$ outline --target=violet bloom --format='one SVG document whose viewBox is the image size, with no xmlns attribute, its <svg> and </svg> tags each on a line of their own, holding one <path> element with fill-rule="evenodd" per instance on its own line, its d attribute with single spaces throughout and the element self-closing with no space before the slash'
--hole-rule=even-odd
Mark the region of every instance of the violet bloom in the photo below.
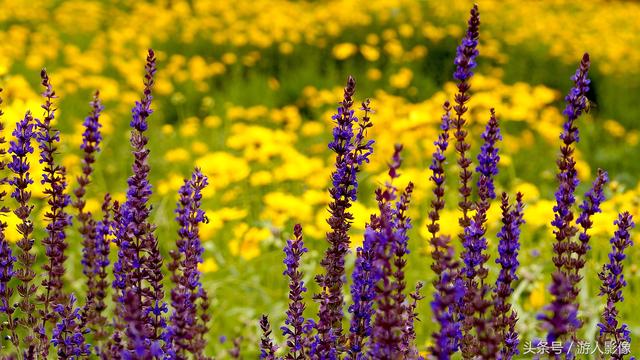
<svg viewBox="0 0 640 360">
<path fill-rule="evenodd" d="M 17 341 L 17 339 L 14 340 L 16 324 L 13 315 L 15 308 L 11 302 L 13 293 L 13 289 L 9 287 L 9 283 L 16 274 L 14 264 L 17 260 L 12 251 L 5 236 L 8 227 L 8 223 L 4 221 L 0 221 L 0 313 L 6 314 L 6 320 L 2 320 L 3 324 L 0 328 L 6 328 L 11 333 L 11 341 Z M 0 137 L 0 156 L 6 156 L 7 152 L 5 148 L 6 141 L 4 137 Z M 6 206 L 0 206 L 0 215 L 5 215 L 11 210 Z M 0 170 L 6 170 L 7 162 L 0 159 Z M 6 191 L 0 191 L 0 202 L 5 202 Z M 0 184 L 7 184 L 9 180 L 5 177 L 0 179 Z M 5 128 L 4 123 L 0 121 L 0 132 L 4 132 Z M 0 109 L 0 117 L 4 114 Z M 4 101 L 0 98 L 0 105 Z M 17 346 L 15 342 L 12 343 Z"/>
<path fill-rule="evenodd" d="M 285 326 L 281 327 L 283 334 L 287 339 L 288 353 L 284 358 L 290 360 L 301 360 L 305 359 L 304 336 L 304 332 L 303 328 L 305 320 L 303 313 L 305 308 L 304 300 L 303 296 L 306 291 L 302 278 L 303 274 L 299 269 L 300 265 L 301 256 L 308 251 L 304 245 L 302 233 L 302 228 L 300 224 L 294 225 L 294 239 L 287 240 L 287 243 L 284 249 L 286 256 L 284 262 L 286 269 L 283 274 L 289 277 L 289 306 L 286 313 Z"/>
<path fill-rule="evenodd" d="M 493 178 L 498 174 L 498 168 L 497 166 L 500 159 L 498 153 L 499 151 L 496 145 L 497 141 L 502 139 L 498 122 L 493 107 L 491 110 L 491 116 L 482 135 L 484 141 L 477 159 L 479 164 L 476 168 L 476 172 L 480 173 L 480 178 L 477 185 L 479 189 L 486 189 L 486 196 L 491 199 L 496 199 L 495 190 Z"/>
<path fill-rule="evenodd" d="M 260 326 L 262 334 L 260 345 L 261 354 L 259 359 L 270 360 L 276 360 L 275 352 L 277 351 L 277 346 L 273 342 L 271 338 L 271 333 L 272 333 L 269 321 L 267 315 L 262 315 L 260 322 Z"/>
<path fill-rule="evenodd" d="M 155 227 L 149 220 L 150 214 L 149 199 L 152 193 L 149 178 L 150 167 L 148 163 L 149 151 L 147 147 L 148 139 L 144 132 L 148 129 L 147 118 L 152 113 L 151 104 L 152 98 L 151 94 L 156 70 L 156 59 L 153 51 L 149 50 L 145 67 L 144 90 L 142 101 L 136 103 L 132 111 L 132 119 L 130 123 L 132 129 L 130 142 L 133 149 L 134 161 L 132 168 L 133 175 L 128 179 L 127 201 L 121 207 L 121 222 L 117 225 L 116 236 L 119 247 L 118 259 L 114 267 L 114 286 L 120 293 L 120 307 L 124 306 L 124 291 L 131 288 L 142 308 L 145 325 L 138 329 L 137 336 L 149 339 L 148 346 L 156 346 L 163 339 L 166 325 L 165 314 L 168 310 L 164 297 L 162 266 L 162 259 L 158 247 L 158 241 L 154 233 Z M 134 338 L 129 337 L 129 347 L 134 347 Z M 168 345 L 165 341 L 165 351 Z"/>
<path fill-rule="evenodd" d="M 107 319 L 103 314 L 107 306 L 105 302 L 106 297 L 109 286 L 107 279 L 108 274 L 107 269 L 110 263 L 109 257 L 111 245 L 110 236 L 113 235 L 113 221 L 111 217 L 112 209 L 111 196 L 107 193 L 104 197 L 102 208 L 103 218 L 95 224 L 95 241 L 92 271 L 93 269 L 95 289 L 91 291 L 95 297 L 85 305 L 85 312 L 90 311 L 91 317 L 87 319 L 88 325 L 92 332 L 94 341 L 94 346 L 98 354 L 101 349 L 100 344 L 108 335 L 106 328 Z"/>
<path fill-rule="evenodd" d="M 374 313 L 373 302 L 375 298 L 375 282 L 372 272 L 373 261 L 376 233 L 367 225 L 364 235 L 363 245 L 356 250 L 356 257 L 354 269 L 352 275 L 352 284 L 351 289 L 352 303 L 349 307 L 349 311 L 352 315 L 350 325 L 349 346 L 347 359 L 354 360 L 365 359 L 364 345 L 371 333 L 371 318 Z"/>
<path fill-rule="evenodd" d="M 635 225 L 629 212 L 620 213 L 614 224 L 617 228 L 611 241 L 612 249 L 609 255 L 609 263 L 603 265 L 602 271 L 598 274 L 602 284 L 600 287 L 600 296 L 606 296 L 606 305 L 601 317 L 601 322 L 597 325 L 600 329 L 598 340 L 601 344 L 606 344 L 607 341 L 614 341 L 615 351 L 612 355 L 612 359 L 620 360 L 629 353 L 623 349 L 622 342 L 630 346 L 631 338 L 630 330 L 627 324 L 621 324 L 618 317 L 619 313 L 616 304 L 625 301 L 622 292 L 627 283 L 624 277 L 622 261 L 626 258 L 625 250 L 634 244 L 630 238 L 630 231 Z"/>
<path fill-rule="evenodd" d="M 180 227 L 178 232 L 177 251 L 171 250 L 172 261 L 169 266 L 175 286 L 171 293 L 171 303 L 174 310 L 170 319 L 171 325 L 168 330 L 169 337 L 173 344 L 177 359 L 186 359 L 189 353 L 197 358 L 204 358 L 202 344 L 196 341 L 199 335 L 198 320 L 198 301 L 200 292 L 204 292 L 201 282 L 201 274 L 198 268 L 198 264 L 202 263 L 202 255 L 204 251 L 200 241 L 198 225 L 206 221 L 204 210 L 200 209 L 203 189 L 208 185 L 208 178 L 196 167 L 190 179 L 186 179 L 179 191 L 180 198 L 177 205 L 176 214 L 176 219 Z"/>
<path fill-rule="evenodd" d="M 444 114 L 441 119 L 441 132 L 434 144 L 436 148 L 432 156 L 432 162 L 429 168 L 432 173 L 429 179 L 435 185 L 433 190 L 434 198 L 431 202 L 431 209 L 428 215 L 431 223 L 426 227 L 431 234 L 431 241 L 437 238 L 440 227 L 438 223 L 440 219 L 439 213 L 445 206 L 445 201 L 444 197 L 445 191 L 444 185 L 445 181 L 445 171 L 444 166 L 446 159 L 445 153 L 448 147 L 449 141 L 449 129 L 451 120 L 450 115 L 451 107 L 448 101 L 443 104 Z M 437 253 L 434 259 L 435 269 L 432 265 L 432 269 L 439 275 L 441 271 L 437 266 Z M 438 247 L 433 245 L 435 254 L 439 251 Z"/>
<path fill-rule="evenodd" d="M 463 228 L 468 226 L 470 221 L 468 214 L 472 207 L 470 199 L 471 193 L 471 189 L 469 185 L 472 173 L 469 169 L 472 161 L 466 156 L 470 148 L 470 144 L 466 140 L 467 132 L 464 128 L 466 121 L 463 116 L 467 111 L 466 103 L 469 101 L 470 97 L 469 93 L 470 85 L 468 81 L 473 74 L 472 70 L 476 65 L 476 59 L 478 55 L 478 49 L 479 27 L 480 23 L 477 5 L 475 5 L 470 12 L 470 18 L 468 22 L 468 26 L 465 36 L 457 50 L 455 61 L 456 69 L 454 73 L 454 77 L 457 81 L 458 92 L 455 96 L 455 104 L 453 108 L 456 114 L 451 123 L 454 130 L 454 136 L 456 140 L 455 150 L 458 154 L 458 158 L 457 162 L 460 167 L 460 186 L 459 191 L 461 198 L 459 205 L 462 211 L 462 216 L 459 221 Z M 460 234 L 461 241 L 464 235 Z"/>
<path fill-rule="evenodd" d="M 344 91 L 344 96 L 337 113 L 332 118 L 336 123 L 333 132 L 333 138 L 328 147 L 336 153 L 335 162 L 335 169 L 331 176 L 332 185 L 329 191 L 332 200 L 329 206 L 330 217 L 327 221 L 331 229 L 327 236 L 329 247 L 326 251 L 321 263 L 325 270 L 324 274 L 316 276 L 316 280 L 322 289 L 321 293 L 314 297 L 320 304 L 318 314 L 317 333 L 316 342 L 313 346 L 315 356 L 322 358 L 328 358 L 335 349 L 343 347 L 335 341 L 345 339 L 342 335 L 343 301 L 343 286 L 345 278 L 345 257 L 349 249 L 350 239 L 348 234 L 353 216 L 347 211 L 356 197 L 358 184 L 357 179 L 357 174 L 364 163 L 369 161 L 372 150 L 373 141 L 365 139 L 367 129 L 372 126 L 369 116 L 371 112 L 368 101 L 364 102 L 361 108 L 365 113 L 360 121 L 354 116 L 353 103 L 353 96 L 355 92 L 355 80 L 350 76 Z"/>
<path fill-rule="evenodd" d="M 498 123 L 493 108 L 491 114 L 484 136 L 485 142 L 478 157 L 480 164 L 477 169 L 479 173 L 478 188 L 479 199 L 475 207 L 477 211 L 464 229 L 463 245 L 464 249 L 462 256 L 465 266 L 463 273 L 465 284 L 464 306 L 462 306 L 461 312 L 464 317 L 462 349 L 463 354 L 483 355 L 497 352 L 497 340 L 486 314 L 491 303 L 485 296 L 491 291 L 485 281 L 488 275 L 486 264 L 490 256 L 484 252 L 487 250 L 486 228 L 487 216 L 490 206 L 490 200 L 495 196 L 493 178 L 497 173 L 497 167 L 499 159 L 496 143 L 501 137 Z"/>
<path fill-rule="evenodd" d="M 95 316 L 93 303 L 97 295 L 96 276 L 97 272 L 95 268 L 97 254 L 96 253 L 96 223 L 90 212 L 85 210 L 86 202 L 84 198 L 87 186 L 90 182 L 90 178 L 93 171 L 93 164 L 95 161 L 95 153 L 100 150 L 99 146 L 101 139 L 99 117 L 101 112 L 104 108 L 100 102 L 98 92 L 96 92 L 90 104 L 92 109 L 90 115 L 86 117 L 83 125 L 85 129 L 82 136 L 83 140 L 81 147 L 84 153 L 82 164 L 82 175 L 77 177 L 78 187 L 73 191 L 76 198 L 72 204 L 78 211 L 77 219 L 81 222 L 79 231 L 82 235 L 83 255 L 82 259 L 83 269 L 83 273 L 86 279 L 87 293 L 87 304 L 85 305 L 84 316 L 90 324 Z"/>
<path fill-rule="evenodd" d="M 585 194 L 585 198 L 583 202 L 580 206 L 581 212 L 576 222 L 580 226 L 581 230 L 578 236 L 579 243 L 572 245 L 572 252 L 578 256 L 569 258 L 567 261 L 568 274 L 573 286 L 572 292 L 570 293 L 571 299 L 578 306 L 580 305 L 576 300 L 580 291 L 579 281 L 583 278 L 580 274 L 581 269 L 585 266 L 587 253 L 590 249 L 589 241 L 591 236 L 588 232 L 591 228 L 593 224 L 591 219 L 594 214 L 601 212 L 600 206 L 605 199 L 604 192 L 604 188 L 609 179 L 606 171 L 599 169 L 598 174 L 590 190 Z"/>
<path fill-rule="evenodd" d="M 499 359 L 509 359 L 518 354 L 519 339 L 515 327 L 517 320 L 517 313 L 512 308 L 508 301 L 514 290 L 514 282 L 518 280 L 516 272 L 519 265 L 518 258 L 518 252 L 520 248 L 520 226 L 524 224 L 522 194 L 517 193 L 515 208 L 511 208 L 507 194 L 503 192 L 501 205 L 503 226 L 498 233 L 499 242 L 498 249 L 500 255 L 496 262 L 501 268 L 494 290 L 493 299 L 493 326 L 497 335 L 499 336 L 502 347 L 498 356 Z"/>
<path fill-rule="evenodd" d="M 431 303 L 433 315 L 433 319 L 439 326 L 439 330 L 432 334 L 433 342 L 429 349 L 430 353 L 438 360 L 449 360 L 454 353 L 458 351 L 462 335 L 460 323 L 456 310 L 464 295 L 465 290 L 462 278 L 458 273 L 458 263 L 454 258 L 455 254 L 453 249 L 449 244 L 449 239 L 445 237 L 438 237 L 436 241 L 441 249 L 441 255 L 440 262 L 442 266 L 442 271 L 435 285 L 434 297 Z"/>
<path fill-rule="evenodd" d="M 554 233 L 556 240 L 554 247 L 555 254 L 553 260 L 557 270 L 567 273 L 567 268 L 571 254 L 571 239 L 578 231 L 577 227 L 573 225 L 574 215 L 571 208 L 575 202 L 575 190 L 579 183 L 573 155 L 575 143 L 579 141 L 578 129 L 575 125 L 575 121 L 586 108 L 586 94 L 589 89 L 590 80 L 588 79 L 589 61 L 589 56 L 585 53 L 578 69 L 572 78 L 574 86 L 566 97 L 566 108 L 564 112 L 566 118 L 560 138 L 563 142 L 560 150 L 561 154 L 557 162 L 559 171 L 557 176 L 558 182 L 558 188 L 555 194 L 556 204 L 553 209 L 555 214 L 551 225 L 555 227 Z"/>
<path fill-rule="evenodd" d="M 33 207 L 29 202 L 31 195 L 30 187 L 34 180 L 30 176 L 30 166 L 27 156 L 35 151 L 30 142 L 35 137 L 32 113 L 27 112 L 22 120 L 17 123 L 15 129 L 12 133 L 14 140 L 10 140 L 9 154 L 11 154 L 11 161 L 7 165 L 14 175 L 8 182 L 13 189 L 11 195 L 19 205 L 14 211 L 19 220 L 17 227 L 21 237 L 17 244 L 19 250 L 16 256 L 18 265 L 14 275 L 20 282 L 19 286 L 25 290 L 20 292 L 17 306 L 21 311 L 23 315 L 12 324 L 12 341 L 17 347 L 19 343 L 25 349 L 33 347 L 36 341 L 34 334 L 36 326 L 34 297 L 37 291 L 37 285 L 32 283 L 35 273 L 33 269 L 37 256 L 31 252 L 34 242 L 32 237 L 33 229 L 33 224 L 30 218 Z M 15 332 L 15 327 L 20 324 L 30 332 L 22 339 L 18 339 Z"/>
<path fill-rule="evenodd" d="M 89 331 L 82 328 L 81 324 L 80 308 L 74 306 L 76 299 L 74 295 L 71 295 L 67 304 L 57 304 L 53 306 L 53 310 L 58 314 L 59 321 L 56 325 L 53 330 L 51 342 L 55 347 L 58 358 L 63 359 L 75 359 L 87 357 L 91 354 L 90 345 L 85 342 L 85 336 Z"/>
<path fill-rule="evenodd" d="M 44 330 L 47 322 L 55 323 L 59 315 L 51 307 L 64 301 L 63 286 L 63 279 L 65 272 L 64 262 L 66 258 L 65 251 L 68 246 L 66 239 L 66 229 L 71 223 L 71 216 L 65 212 L 66 207 L 71 203 L 70 197 L 66 192 L 66 169 L 56 163 L 57 148 L 56 143 L 60 143 L 60 132 L 51 125 L 56 115 L 53 100 L 57 98 L 44 68 L 41 73 L 41 83 L 45 89 L 42 95 L 46 100 L 42 107 L 45 111 L 43 120 L 36 119 L 36 138 L 40 151 L 40 162 L 43 166 L 43 177 L 40 184 L 46 185 L 44 191 L 50 208 L 45 214 L 47 236 L 42 241 L 48 261 L 42 266 L 46 273 L 46 277 L 42 282 L 43 293 L 38 296 L 38 301 L 44 305 L 39 312 L 42 319 L 40 336 L 42 345 L 48 343 L 48 338 Z M 48 351 L 48 346 L 41 346 L 41 355 L 46 358 Z"/>
<path fill-rule="evenodd" d="M 400 176 L 398 171 L 401 165 L 401 146 L 396 144 L 388 172 L 390 180 L 386 184 L 384 189 L 380 188 L 376 190 L 376 199 L 378 203 L 379 215 L 371 217 L 371 223 L 365 231 L 365 236 L 371 237 L 374 241 L 372 268 L 371 276 L 375 287 L 375 317 L 368 346 L 368 356 L 374 358 L 396 358 L 411 351 L 409 346 L 403 347 L 403 336 L 407 327 L 407 310 L 404 303 L 404 294 L 397 294 L 403 291 L 405 285 L 403 272 L 404 262 L 403 256 L 406 251 L 406 232 L 411 223 L 405 214 L 412 189 L 412 183 L 397 203 L 397 190 L 392 181 Z"/>
<path fill-rule="evenodd" d="M 566 300 L 566 295 L 571 289 L 571 283 L 567 276 L 561 272 L 557 271 L 552 274 L 552 284 L 550 288 L 550 292 L 554 299 L 551 304 L 544 307 L 548 314 L 541 314 L 537 316 L 537 319 L 542 321 L 543 328 L 547 331 L 547 335 L 546 339 L 549 344 L 555 341 L 559 341 L 564 336 L 570 333 L 574 329 L 579 327 L 581 323 L 577 316 L 577 309 L 576 305 Z"/>
</svg>

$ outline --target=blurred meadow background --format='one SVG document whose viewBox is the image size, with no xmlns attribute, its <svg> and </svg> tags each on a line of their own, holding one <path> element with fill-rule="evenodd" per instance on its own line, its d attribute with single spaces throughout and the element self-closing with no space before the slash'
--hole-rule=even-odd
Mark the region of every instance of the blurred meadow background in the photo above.
<svg viewBox="0 0 640 360">
<path fill-rule="evenodd" d="M 245 358 L 257 357 L 258 317 L 267 312 L 276 330 L 284 319 L 287 286 L 281 250 L 295 223 L 302 223 L 310 252 L 304 256 L 309 316 L 317 311 L 309 296 L 318 290 L 311 278 L 321 271 L 319 260 L 324 252 L 329 182 L 333 159 L 327 144 L 331 139 L 332 117 L 348 74 L 357 79 L 356 101 L 371 98 L 375 112 L 370 137 L 376 140 L 374 155 L 362 174 L 352 234 L 354 248 L 361 242 L 364 225 L 375 208 L 373 190 L 386 179 L 386 164 L 396 142 L 406 146 L 399 187 L 411 180 L 416 185 L 410 213 L 414 224 L 409 245 L 408 284 L 432 281 L 426 223 L 431 191 L 428 168 L 438 131 L 443 100 L 453 97 L 452 72 L 456 46 L 462 38 L 471 2 L 388 0 L 346 1 L 223 0 L 77 1 L 45 0 L 16 1 L 0 0 L 0 84 L 8 136 L 27 108 L 40 115 L 39 69 L 46 67 L 59 98 L 57 122 L 62 131 L 61 154 L 73 189 L 80 171 L 81 120 L 88 114 L 91 95 L 98 88 L 107 108 L 102 116 L 104 140 L 89 195 L 88 209 L 98 212 L 102 194 L 107 190 L 122 201 L 132 158 L 128 141 L 130 110 L 141 94 L 145 51 L 152 46 L 156 51 L 159 67 L 150 122 L 151 175 L 154 192 L 153 215 L 163 254 L 175 246 L 176 232 L 174 213 L 178 187 L 196 164 L 211 179 L 203 204 L 210 222 L 200 228 L 205 249 L 204 282 L 212 301 L 210 354 L 220 354 L 232 346 L 230 339 L 241 337 Z M 576 157 L 583 194 L 599 167 L 608 170 L 611 179 L 602 213 L 595 216 L 594 234 L 581 295 L 581 309 L 587 323 L 583 339 L 593 339 L 603 299 L 599 298 L 597 272 L 606 260 L 616 212 L 625 208 L 640 220 L 640 162 L 636 156 L 640 146 L 640 3 L 629 1 L 505 1 L 479 1 L 481 25 L 479 66 L 473 79 L 469 119 L 473 156 L 478 152 L 480 135 L 488 119 L 489 107 L 495 107 L 503 130 L 498 191 L 523 192 L 526 206 L 522 243 L 520 278 L 515 295 L 523 342 L 540 335 L 535 316 L 548 301 L 553 236 L 551 226 L 556 166 L 562 122 L 563 98 L 582 53 L 588 50 L 592 61 L 591 112 L 578 120 L 581 136 Z M 640 251 L 632 248 L 625 268 L 628 284 L 621 314 L 633 331 L 632 353 L 640 352 L 640 316 L 640 276 L 636 259 Z M 443 214 L 443 233 L 457 235 L 457 167 L 449 161 L 448 207 Z M 69 234 L 68 284 L 81 295 L 85 290 L 80 279 L 80 237 L 76 226 Z M 429 289 L 419 308 L 418 344 L 426 350 L 432 329 Z M 489 214 L 490 264 L 495 268 L 499 207 L 496 201 Z M 16 241 L 15 218 L 9 217 L 9 239 Z M 36 180 L 33 194 L 43 199 L 42 188 Z M 640 244 L 640 230 L 632 236 Z"/>
</svg>

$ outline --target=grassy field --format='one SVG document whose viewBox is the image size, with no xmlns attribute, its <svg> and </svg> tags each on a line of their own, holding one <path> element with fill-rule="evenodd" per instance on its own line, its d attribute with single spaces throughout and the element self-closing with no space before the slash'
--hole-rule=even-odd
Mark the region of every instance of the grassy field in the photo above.
<svg viewBox="0 0 640 360">
<path fill-rule="evenodd" d="M 150 46 L 157 51 L 158 67 L 150 132 L 153 215 L 163 253 L 176 246 L 174 211 L 179 186 L 196 164 L 211 179 L 203 204 L 210 222 L 201 228 L 205 248 L 204 281 L 212 301 L 210 354 L 221 354 L 232 345 L 218 339 L 242 336 L 243 353 L 249 358 L 257 356 L 258 316 L 268 312 L 276 330 L 284 317 L 287 284 L 282 274 L 283 246 L 295 223 L 302 223 L 309 251 L 303 267 L 310 294 L 317 291 L 312 277 L 321 271 L 319 260 L 324 252 L 329 183 L 333 160 L 327 145 L 331 137 L 332 117 L 348 74 L 357 78 L 356 100 L 370 98 L 375 112 L 370 137 L 376 140 L 373 159 L 363 170 L 352 232 L 354 247 L 361 243 L 364 225 L 375 208 L 373 192 L 385 179 L 387 162 L 397 142 L 405 146 L 400 186 L 411 180 L 417 185 L 410 213 L 414 225 L 411 234 L 407 284 L 432 280 L 426 225 L 431 189 L 428 169 L 441 115 L 441 104 L 456 92 L 452 79 L 456 46 L 464 32 L 470 2 L 390 0 L 350 1 L 120 1 L 0 0 L 0 83 L 8 135 L 27 108 L 40 115 L 39 69 L 46 67 L 59 97 L 58 125 L 62 131 L 61 155 L 74 189 L 80 169 L 82 122 L 93 92 L 98 88 L 107 108 L 102 119 L 105 140 L 89 192 L 89 207 L 96 212 L 105 190 L 123 200 L 132 159 L 128 142 L 130 109 L 141 94 L 144 55 Z M 481 15 L 480 58 L 472 84 L 469 131 L 474 158 L 491 108 L 495 108 L 503 130 L 498 191 L 523 192 L 526 205 L 518 286 L 514 295 L 523 342 L 541 335 L 535 316 L 550 299 L 547 290 L 551 269 L 553 199 L 564 95 L 583 52 L 589 51 L 593 63 L 590 113 L 578 120 L 581 136 L 576 155 L 582 195 L 600 167 L 607 170 L 611 179 L 602 213 L 595 216 L 594 234 L 581 295 L 581 310 L 586 322 L 583 338 L 593 340 L 603 300 L 598 297 L 598 271 L 607 258 L 616 213 L 623 208 L 640 217 L 640 164 L 635 157 L 640 145 L 640 24 L 632 14 L 640 14 L 640 4 L 629 1 L 510 1 L 479 1 Z M 640 342 L 640 318 L 633 312 L 640 304 L 640 275 L 636 259 L 640 252 L 632 247 L 625 271 L 628 285 L 620 312 L 633 331 L 633 344 Z M 68 287 L 81 294 L 86 290 L 79 278 L 80 237 L 76 227 L 69 232 Z M 456 166 L 449 161 L 448 207 L 443 214 L 443 233 L 457 235 Z M 417 329 L 421 351 L 427 348 L 432 325 L 429 289 L 418 309 L 422 320 Z M 495 267 L 499 207 L 495 203 L 489 214 L 490 265 Z M 17 240 L 16 218 L 9 217 L 8 239 Z M 317 310 L 308 295 L 308 315 Z M 37 181 L 34 196 L 44 197 Z M 640 231 L 632 235 L 638 243 Z"/>
</svg>

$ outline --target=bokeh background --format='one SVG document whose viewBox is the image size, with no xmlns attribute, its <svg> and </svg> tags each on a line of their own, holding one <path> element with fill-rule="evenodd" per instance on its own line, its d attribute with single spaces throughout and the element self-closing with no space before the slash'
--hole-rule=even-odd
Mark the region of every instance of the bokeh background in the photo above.
<svg viewBox="0 0 640 360">
<path fill-rule="evenodd" d="M 441 104 L 455 93 L 452 75 L 456 47 L 464 32 L 471 1 L 369 0 L 365 1 L 201 0 L 114 1 L 0 0 L 0 83 L 8 135 L 27 108 L 40 115 L 39 71 L 46 66 L 59 97 L 58 125 L 62 131 L 61 157 L 73 187 L 80 168 L 82 121 L 89 110 L 90 95 L 98 88 L 107 108 L 102 118 L 105 139 L 90 190 L 89 208 L 97 212 L 105 190 L 123 200 L 132 157 L 128 145 L 130 110 L 141 94 L 144 57 L 149 46 L 157 51 L 158 69 L 150 128 L 154 220 L 163 253 L 175 246 L 176 228 L 173 219 L 178 187 L 196 164 L 211 178 L 203 205 L 210 220 L 201 230 L 205 248 L 204 283 L 213 301 L 210 354 L 222 354 L 232 345 L 219 339 L 241 337 L 246 358 L 256 357 L 259 314 L 268 313 L 276 330 L 285 315 L 287 285 L 282 275 L 282 247 L 296 222 L 302 223 L 309 249 L 304 266 L 310 295 L 317 291 L 312 279 L 321 269 L 317 263 L 324 252 L 329 180 L 333 159 L 326 145 L 331 138 L 331 119 L 348 74 L 357 78 L 357 100 L 372 99 L 374 127 L 370 134 L 376 141 L 372 162 L 364 168 L 352 232 L 353 247 L 361 243 L 364 224 L 375 208 L 373 190 L 384 182 L 386 163 L 396 142 L 406 145 L 400 187 L 410 180 L 417 184 L 410 214 L 413 219 L 408 270 L 408 284 L 432 279 L 425 223 L 431 194 L 428 166 L 441 115 Z M 496 107 L 503 133 L 498 191 L 523 191 L 527 208 L 522 241 L 520 278 L 514 298 L 524 342 L 541 334 L 534 317 L 548 301 L 553 235 L 550 227 L 564 95 L 583 51 L 590 52 L 592 60 L 591 112 L 578 121 L 582 137 L 576 154 L 582 195 L 599 167 L 608 170 L 611 180 L 602 214 L 596 215 L 590 254 L 581 295 L 581 310 L 586 322 L 583 338 L 593 340 L 603 299 L 599 298 L 597 274 L 606 257 L 617 211 L 627 209 L 640 219 L 640 164 L 637 155 L 640 139 L 640 22 L 640 4 L 630 1 L 505 1 L 479 1 L 481 20 L 480 62 L 472 82 L 469 122 L 473 156 L 479 150 L 479 137 L 491 107 Z M 631 249 L 625 272 L 628 281 L 621 313 L 634 333 L 632 349 L 638 347 L 640 291 L 636 249 Z M 76 228 L 70 230 L 70 257 L 67 262 L 69 287 L 82 295 L 85 290 L 79 275 L 80 238 Z M 449 162 L 449 205 L 443 215 L 443 233 L 457 234 L 456 164 Z M 426 350 L 433 326 L 428 302 L 431 294 L 428 286 L 419 310 L 422 322 L 417 326 L 419 349 Z M 499 207 L 495 202 L 489 215 L 490 264 L 495 268 Z M 316 305 L 308 301 L 308 316 L 315 315 Z M 34 195 L 42 199 L 42 190 L 36 181 Z M 17 232 L 10 226 L 9 239 L 17 239 Z M 42 221 L 42 206 L 35 211 Z"/>
</svg>

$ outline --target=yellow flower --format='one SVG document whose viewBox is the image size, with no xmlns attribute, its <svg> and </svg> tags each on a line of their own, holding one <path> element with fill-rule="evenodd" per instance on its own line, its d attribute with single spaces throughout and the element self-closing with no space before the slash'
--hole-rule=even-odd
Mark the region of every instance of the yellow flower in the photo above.
<svg viewBox="0 0 640 360">
<path fill-rule="evenodd" d="M 209 128 L 216 128 L 221 125 L 221 121 L 220 117 L 216 116 L 210 116 L 212 115 L 205 117 L 204 121 L 204 125 Z"/>
<path fill-rule="evenodd" d="M 378 60 L 380 56 L 380 53 L 376 47 L 368 45 L 363 45 L 360 47 L 360 51 L 364 58 L 369 61 L 373 62 Z"/>
<path fill-rule="evenodd" d="M 189 152 L 183 148 L 174 148 L 176 149 L 171 149 L 166 152 L 164 158 L 167 162 L 171 163 L 175 163 L 184 162 L 188 160 L 189 160 L 190 156 Z"/>
<path fill-rule="evenodd" d="M 391 76 L 389 80 L 390 85 L 396 88 L 403 89 L 409 86 L 412 80 L 413 76 L 413 72 L 408 68 L 404 67 L 399 70 L 399 72 Z"/>
<path fill-rule="evenodd" d="M 206 258 L 203 263 L 198 264 L 198 268 L 202 273 L 215 272 L 218 270 L 218 265 L 214 259 L 212 258 Z"/>
<path fill-rule="evenodd" d="M 367 71 L 366 75 L 368 79 L 373 80 L 375 81 L 380 79 L 382 77 L 382 73 L 379 69 L 375 68 L 372 68 Z"/>
<path fill-rule="evenodd" d="M 547 291 L 543 282 L 536 282 L 529 296 L 528 300 L 528 304 L 533 310 L 537 310 L 543 307 L 546 303 L 546 297 L 545 295 Z"/>
<path fill-rule="evenodd" d="M 268 238 L 272 237 L 271 230 L 264 228 L 249 227 L 245 224 L 241 224 L 244 226 L 238 226 L 234 231 L 234 239 L 229 244 L 229 248 L 232 254 L 236 256 L 240 256 L 247 260 L 257 257 L 260 253 L 260 243 Z"/>
<path fill-rule="evenodd" d="M 356 53 L 358 49 L 357 46 L 351 43 L 342 43 L 335 45 L 333 48 L 332 53 L 335 58 L 339 60 L 344 60 L 352 56 Z"/>
</svg>

